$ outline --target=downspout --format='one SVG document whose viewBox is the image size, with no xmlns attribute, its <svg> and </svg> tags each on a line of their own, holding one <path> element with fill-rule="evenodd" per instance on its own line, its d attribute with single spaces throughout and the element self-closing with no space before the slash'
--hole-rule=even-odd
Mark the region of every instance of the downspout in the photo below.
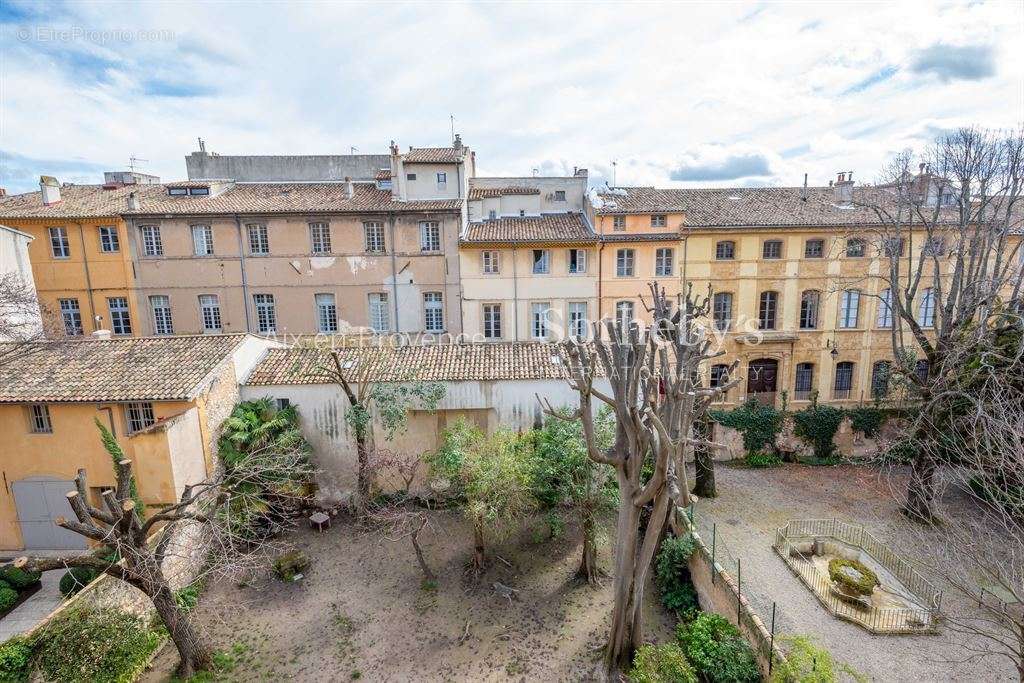
<svg viewBox="0 0 1024 683">
<path fill-rule="evenodd" d="M 597 217 L 601 227 L 599 235 L 600 243 L 598 254 L 598 266 L 597 301 L 597 321 L 603 320 L 602 306 L 603 302 L 602 290 L 603 282 L 603 251 L 605 247 L 603 224 L 603 217 Z"/>
<path fill-rule="evenodd" d="M 92 318 L 92 323 L 95 329 L 97 323 L 96 316 L 97 318 L 96 310 L 93 299 L 94 295 L 93 289 L 91 281 L 91 277 L 84 235 L 84 227 L 81 221 L 75 223 L 78 226 L 82 251 L 84 271 L 87 287 L 90 311 Z"/>
<path fill-rule="evenodd" d="M 241 219 L 239 214 L 235 214 L 236 231 L 240 260 L 240 272 L 243 297 L 243 308 L 245 316 L 246 332 L 251 333 L 252 331 L 249 307 L 249 295 L 244 244 L 242 237 Z"/>
<path fill-rule="evenodd" d="M 518 312 L 519 312 L 518 305 L 518 287 L 517 264 L 517 249 L 513 246 L 512 253 L 513 281 L 513 312 L 514 334 L 514 341 L 519 341 Z"/>
<path fill-rule="evenodd" d="M 401 331 L 400 327 L 397 276 L 397 259 L 396 252 L 397 244 L 395 240 L 395 213 L 392 211 L 388 213 L 389 227 L 389 236 L 391 247 L 392 284 L 393 300 L 393 307 L 395 319 L 394 331 L 397 333 Z"/>
</svg>

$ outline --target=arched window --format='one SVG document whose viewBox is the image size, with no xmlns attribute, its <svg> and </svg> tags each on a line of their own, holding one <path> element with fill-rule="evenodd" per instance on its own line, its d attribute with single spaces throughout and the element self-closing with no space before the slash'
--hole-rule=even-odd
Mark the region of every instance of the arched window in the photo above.
<svg viewBox="0 0 1024 683">
<path fill-rule="evenodd" d="M 838 399 L 845 399 L 850 398 L 852 392 L 854 363 L 849 361 L 837 362 L 834 386 L 834 391 L 833 398 Z"/>
<path fill-rule="evenodd" d="M 800 326 L 801 329 L 816 329 L 818 326 L 818 315 L 820 300 L 820 292 L 813 290 L 809 290 L 802 293 L 801 297 Z"/>
<path fill-rule="evenodd" d="M 808 400 L 812 391 L 813 386 L 814 364 L 805 362 L 797 364 L 794 391 L 794 400 Z"/>
<path fill-rule="evenodd" d="M 886 397 L 889 392 L 889 382 L 891 375 L 891 362 L 883 360 L 875 362 L 872 369 L 871 388 L 872 398 L 879 399 Z"/>
<path fill-rule="evenodd" d="M 762 330 L 772 330 L 776 329 L 778 306 L 778 293 L 774 291 L 761 292 L 759 304 L 759 310 L 758 327 Z"/>
</svg>

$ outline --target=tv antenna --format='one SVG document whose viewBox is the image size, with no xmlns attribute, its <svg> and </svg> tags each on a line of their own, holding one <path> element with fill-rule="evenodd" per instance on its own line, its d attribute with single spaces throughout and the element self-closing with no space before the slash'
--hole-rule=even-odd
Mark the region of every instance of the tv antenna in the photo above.
<svg viewBox="0 0 1024 683">
<path fill-rule="evenodd" d="M 350 146 L 350 153 L 354 155 L 356 153 L 357 149 L 358 148 L 354 146 Z"/>
<path fill-rule="evenodd" d="M 613 168 L 612 187 L 616 187 L 616 178 L 617 164 L 617 160 L 612 160 L 611 163 Z"/>
<path fill-rule="evenodd" d="M 136 168 L 136 162 L 147 162 L 150 160 L 139 158 L 133 155 L 129 156 L 129 168 L 131 172 L 135 172 Z"/>
<path fill-rule="evenodd" d="M 450 113 L 450 120 L 451 136 L 452 144 L 454 145 L 455 140 L 454 123 L 454 115 Z"/>
</svg>

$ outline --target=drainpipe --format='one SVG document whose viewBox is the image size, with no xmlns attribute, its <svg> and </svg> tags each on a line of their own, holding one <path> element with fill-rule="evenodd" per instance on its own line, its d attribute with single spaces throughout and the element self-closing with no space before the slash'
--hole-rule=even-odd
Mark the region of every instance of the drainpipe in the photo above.
<svg viewBox="0 0 1024 683">
<path fill-rule="evenodd" d="M 518 311 L 518 287 L 517 264 L 517 249 L 513 247 L 512 252 L 513 282 L 513 313 L 514 335 L 514 341 L 519 341 L 519 332 L 518 322 L 519 318 Z"/>
<path fill-rule="evenodd" d="M 597 295 L 597 321 L 602 320 L 603 315 L 602 311 L 603 299 L 602 293 L 603 285 L 603 251 L 605 246 L 603 225 L 603 217 L 597 217 L 601 227 L 601 231 L 599 235 L 600 242 L 598 250 L 598 272 Z"/>
<path fill-rule="evenodd" d="M 94 294 L 92 285 L 84 234 L 84 227 L 82 222 L 76 222 L 79 231 L 83 260 L 84 271 L 88 294 L 89 307 L 92 319 L 93 328 L 97 330 L 96 310 L 93 298 Z"/>
<path fill-rule="evenodd" d="M 252 332 L 249 307 L 249 293 L 246 266 L 246 262 L 240 215 L 235 213 L 236 233 L 240 259 L 240 272 L 243 297 L 243 307 L 247 334 Z"/>
<path fill-rule="evenodd" d="M 388 212 L 389 230 L 389 238 L 391 246 L 391 258 L 392 276 L 393 306 L 395 320 L 394 331 L 397 333 L 401 331 L 400 326 L 397 275 L 397 263 L 395 235 L 395 224 L 396 218 L 394 212 Z"/>
</svg>

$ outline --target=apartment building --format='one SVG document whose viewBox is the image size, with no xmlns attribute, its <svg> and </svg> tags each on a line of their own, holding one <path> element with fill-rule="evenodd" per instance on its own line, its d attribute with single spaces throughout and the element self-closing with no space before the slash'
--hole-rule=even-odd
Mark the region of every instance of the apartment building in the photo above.
<svg viewBox="0 0 1024 683">
<path fill-rule="evenodd" d="M 43 324 L 36 294 L 31 262 L 28 253 L 28 245 L 34 240 L 31 235 L 0 224 L 0 286 L 14 290 L 14 296 L 0 297 L 0 342 L 29 340 L 37 338 L 43 331 Z"/>
<path fill-rule="evenodd" d="M 470 182 L 467 225 L 460 243 L 460 271 L 462 282 L 464 331 L 470 339 L 488 341 L 537 341 L 583 335 L 597 311 L 598 276 L 595 262 L 598 242 L 589 213 L 586 169 L 577 169 L 572 177 L 513 177 L 473 178 Z"/>
</svg>

